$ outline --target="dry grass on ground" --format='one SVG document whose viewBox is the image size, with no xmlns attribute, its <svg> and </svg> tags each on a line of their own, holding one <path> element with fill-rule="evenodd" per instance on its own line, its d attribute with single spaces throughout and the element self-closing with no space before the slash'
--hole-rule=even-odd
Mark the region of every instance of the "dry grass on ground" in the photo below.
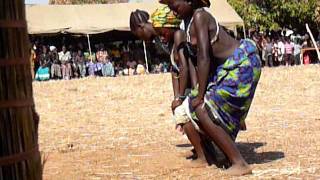
<svg viewBox="0 0 320 180">
<path fill-rule="evenodd" d="M 37 109 L 41 117 L 40 127 L 39 131 L 41 151 L 48 157 L 44 172 L 44 179 L 170 179 L 212 179 L 231 178 L 215 167 L 197 168 L 189 168 L 190 162 L 181 157 L 181 153 L 188 151 L 190 147 L 183 145 L 188 143 L 187 139 L 175 132 L 171 119 L 170 104 L 172 96 L 171 80 L 169 74 L 111 78 L 95 78 L 67 81 L 54 81 L 38 83 L 34 83 L 34 89 Z M 254 169 L 253 175 L 247 176 L 242 179 L 281 179 L 286 178 L 320 179 L 320 173 L 320 84 L 320 67 L 315 65 L 285 68 L 264 69 L 254 101 L 247 120 L 248 131 L 240 133 L 237 142 L 244 156 Z"/>
</svg>

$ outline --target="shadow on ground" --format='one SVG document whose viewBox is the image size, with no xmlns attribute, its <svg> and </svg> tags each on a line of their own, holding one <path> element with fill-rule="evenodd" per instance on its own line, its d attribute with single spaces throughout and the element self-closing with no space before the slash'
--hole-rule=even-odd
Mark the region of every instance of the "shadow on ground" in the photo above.
<svg viewBox="0 0 320 180">
<path fill-rule="evenodd" d="M 284 152 L 278 151 L 271 151 L 258 153 L 256 150 L 257 149 L 261 147 L 266 145 L 268 143 L 256 142 L 252 143 L 248 142 L 238 142 L 237 145 L 241 153 L 249 164 L 262 164 L 267 163 L 281 159 L 285 157 L 285 156 Z"/>
<path fill-rule="evenodd" d="M 284 153 L 280 151 L 276 151 L 262 152 L 260 153 L 256 152 L 256 149 L 261 148 L 261 147 L 266 145 L 268 143 L 262 142 L 256 142 L 252 143 L 248 142 L 237 142 L 236 144 L 244 158 L 246 159 L 247 163 L 252 164 L 262 164 L 267 163 L 281 159 L 285 157 Z M 177 144 L 176 147 L 181 148 L 188 148 L 192 147 L 192 145 L 187 143 L 188 144 Z M 220 152 L 218 152 L 218 156 L 222 156 L 224 155 Z"/>
</svg>

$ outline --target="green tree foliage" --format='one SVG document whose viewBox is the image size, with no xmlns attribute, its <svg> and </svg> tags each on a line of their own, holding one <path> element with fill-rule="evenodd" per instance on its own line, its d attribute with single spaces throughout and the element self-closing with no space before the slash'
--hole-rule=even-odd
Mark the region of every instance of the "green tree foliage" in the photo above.
<svg viewBox="0 0 320 180">
<path fill-rule="evenodd" d="M 307 22 L 311 27 L 316 28 L 316 15 L 315 15 L 317 0 L 254 0 L 227 0 L 234 8 L 239 15 L 244 19 L 246 26 L 250 28 L 258 25 L 262 31 L 267 29 L 274 30 L 287 27 L 292 29 L 303 30 Z"/>
</svg>

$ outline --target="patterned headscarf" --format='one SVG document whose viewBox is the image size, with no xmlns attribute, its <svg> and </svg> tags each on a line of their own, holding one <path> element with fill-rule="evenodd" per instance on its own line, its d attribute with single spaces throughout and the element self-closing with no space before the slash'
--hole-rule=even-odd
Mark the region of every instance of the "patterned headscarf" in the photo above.
<svg viewBox="0 0 320 180">
<path fill-rule="evenodd" d="M 151 16 L 152 23 L 153 27 L 158 28 L 164 28 L 162 27 L 169 28 L 177 28 L 180 26 L 181 20 L 175 15 L 174 14 L 172 10 L 167 6 L 162 6 L 164 7 L 157 8 L 156 10 Z"/>
</svg>

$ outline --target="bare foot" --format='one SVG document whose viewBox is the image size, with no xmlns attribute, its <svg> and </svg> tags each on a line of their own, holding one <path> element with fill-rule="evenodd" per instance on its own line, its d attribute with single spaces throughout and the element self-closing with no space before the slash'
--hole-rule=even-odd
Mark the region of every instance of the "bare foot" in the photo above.
<svg viewBox="0 0 320 180">
<path fill-rule="evenodd" d="M 215 165 L 219 168 L 227 169 L 232 166 L 231 162 L 227 159 L 225 157 L 224 159 L 217 161 L 219 160 L 217 160 Z"/>
<path fill-rule="evenodd" d="M 207 167 L 208 164 L 204 156 L 203 158 L 199 157 L 198 157 L 197 159 L 189 161 L 189 162 L 186 166 L 186 167 L 193 168 L 202 168 Z"/>
<path fill-rule="evenodd" d="M 186 152 L 180 152 L 179 155 L 181 157 L 183 157 L 187 159 L 196 159 L 197 158 L 196 153 L 195 155 L 192 151 L 188 151 Z"/>
<path fill-rule="evenodd" d="M 248 164 L 235 164 L 233 165 L 225 171 L 228 174 L 234 176 L 240 176 L 250 174 L 252 174 L 252 170 Z"/>
</svg>

